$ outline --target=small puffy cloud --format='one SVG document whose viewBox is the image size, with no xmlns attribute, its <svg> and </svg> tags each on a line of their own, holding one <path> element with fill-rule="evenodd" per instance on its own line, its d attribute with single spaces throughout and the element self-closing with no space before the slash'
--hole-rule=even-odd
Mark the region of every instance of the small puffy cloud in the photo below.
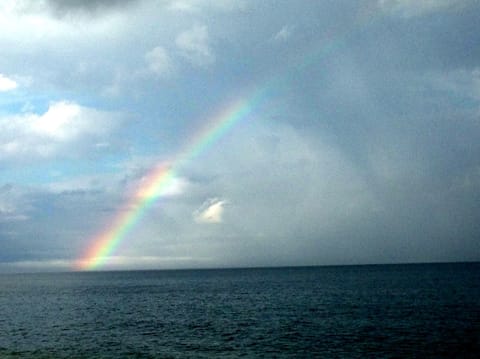
<svg viewBox="0 0 480 359">
<path fill-rule="evenodd" d="M 182 55 L 191 63 L 198 66 L 207 66 L 211 64 L 215 61 L 215 57 L 210 47 L 208 30 L 205 25 L 196 25 L 191 29 L 183 32 L 178 35 L 176 39 L 176 44 Z"/>
<path fill-rule="evenodd" d="M 16 88 L 17 88 L 18 84 L 13 80 L 9 78 L 2 74 L 0 74 L 0 92 L 3 92 L 12 90 Z"/>
<path fill-rule="evenodd" d="M 173 70 L 173 65 L 170 57 L 165 49 L 161 46 L 157 46 L 145 54 L 145 60 L 147 64 L 149 70 L 153 73 L 160 76 L 170 74 Z"/>
<path fill-rule="evenodd" d="M 385 11 L 399 16 L 408 18 L 425 14 L 441 10 L 455 6 L 461 5 L 466 2 L 463 0 L 379 0 L 378 3 L 380 8 Z"/>
<path fill-rule="evenodd" d="M 115 115 L 94 109 L 81 106 L 72 102 L 61 101 L 52 103 L 44 114 L 27 113 L 19 115 L 0 117 L 0 159 L 24 157 L 47 157 L 57 154 L 61 149 L 72 154 L 80 149 L 76 147 L 81 143 L 94 141 L 92 146 L 108 133 L 114 125 L 113 119 Z"/>
<path fill-rule="evenodd" d="M 226 203 L 226 201 L 216 198 L 212 198 L 204 202 L 201 207 L 196 210 L 193 215 L 195 222 L 200 223 L 221 223 L 224 210 L 224 206 Z"/>
<path fill-rule="evenodd" d="M 279 42 L 288 40 L 291 36 L 294 30 L 294 27 L 290 25 L 285 25 L 274 35 L 273 40 Z"/>
<path fill-rule="evenodd" d="M 181 12 L 186 12 L 190 13 L 195 12 L 199 12 L 203 10 L 211 11 L 212 10 L 218 10 L 222 11 L 227 12 L 235 10 L 241 10 L 245 8 L 246 4 L 245 0 L 224 0 L 220 1 L 214 0 L 172 0 L 168 7 L 171 10 Z"/>
<path fill-rule="evenodd" d="M 168 8 L 171 10 L 179 12 L 191 12 L 198 11 L 198 9 L 191 3 L 193 2 L 183 1 L 173 1 L 169 4 Z"/>
<path fill-rule="evenodd" d="M 80 106 L 76 104 L 67 102 L 58 102 L 52 104 L 46 113 L 40 116 L 31 114 L 25 124 L 28 125 L 31 132 L 43 137 L 48 137 L 56 141 L 67 141 L 80 135 L 85 132 L 95 132 L 96 130 L 93 123 L 87 119 L 93 114 L 92 110 L 84 109 Z"/>
</svg>

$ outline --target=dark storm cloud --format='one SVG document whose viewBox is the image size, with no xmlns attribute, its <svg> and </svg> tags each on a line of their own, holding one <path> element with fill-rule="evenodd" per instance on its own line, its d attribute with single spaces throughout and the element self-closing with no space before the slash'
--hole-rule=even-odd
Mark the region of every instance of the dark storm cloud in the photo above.
<svg viewBox="0 0 480 359">
<path fill-rule="evenodd" d="M 356 60 L 362 64 L 370 64 L 374 69 L 396 71 L 400 69 L 407 69 L 413 71 L 420 71 L 436 69 L 446 70 L 459 67 L 475 67 L 480 57 L 480 51 L 476 45 L 476 35 L 479 29 L 479 25 L 477 20 L 480 15 L 480 9 L 472 4 L 453 11 L 438 12 L 410 18 L 397 17 L 386 14 L 379 16 L 370 24 L 356 32 L 349 44 L 349 49 L 353 51 Z"/>
<path fill-rule="evenodd" d="M 478 148 L 475 141 L 476 129 L 475 117 L 478 101 L 472 101 L 467 93 L 460 90 L 454 99 L 447 89 L 439 87 L 435 79 L 455 70 L 471 70 L 480 64 L 480 53 L 476 38 L 480 26 L 476 20 L 480 14 L 478 7 L 461 7 L 458 11 L 436 13 L 410 18 L 397 18 L 387 14 L 370 24 L 363 25 L 343 38 L 332 37 L 329 41 L 333 45 L 341 41 L 345 42 L 331 53 L 319 53 L 315 66 L 311 65 L 291 78 L 289 85 L 296 90 L 288 107 L 305 110 L 306 116 L 283 116 L 287 121 L 305 119 L 301 124 L 306 127 L 332 132 L 342 146 L 359 156 L 367 151 L 372 142 L 383 137 L 386 146 L 390 140 L 393 147 L 409 143 L 420 150 L 418 154 L 446 163 L 451 163 L 451 155 L 457 156 L 463 147 L 465 153 L 459 157 L 459 162 L 473 161 Z M 470 104 L 471 110 L 459 107 L 459 100 Z M 312 37 L 311 47 L 315 47 L 316 43 Z"/>
<path fill-rule="evenodd" d="M 141 0 L 48 0 L 48 5 L 55 15 L 62 16 L 72 13 L 83 12 L 97 14 L 102 12 L 115 10 L 122 9 L 140 1 Z"/>
<path fill-rule="evenodd" d="M 365 215 L 360 222 L 350 220 L 342 225 L 342 229 L 330 236 L 340 243 L 349 243 L 357 258 L 368 258 L 368 261 L 397 260 L 451 260 L 461 252 L 463 258 L 476 259 L 480 249 L 476 243 L 480 230 L 474 219 L 479 209 L 475 201 L 480 196 L 479 187 L 458 185 L 480 169 L 480 156 L 478 113 L 480 106 L 478 91 L 473 95 L 480 58 L 476 35 L 480 31 L 478 7 L 470 3 L 458 9 L 434 12 L 408 18 L 385 14 L 351 31 L 333 32 L 326 44 L 335 47 L 334 51 L 319 51 L 316 60 L 289 76 L 288 90 L 291 95 L 287 104 L 282 105 L 277 118 L 293 124 L 315 144 L 320 134 L 340 149 L 352 162 L 366 182 L 368 190 L 377 200 L 378 210 Z M 312 231 L 307 235 L 320 252 L 325 245 Z M 319 44 L 313 36 L 304 39 L 313 48 Z"/>
</svg>

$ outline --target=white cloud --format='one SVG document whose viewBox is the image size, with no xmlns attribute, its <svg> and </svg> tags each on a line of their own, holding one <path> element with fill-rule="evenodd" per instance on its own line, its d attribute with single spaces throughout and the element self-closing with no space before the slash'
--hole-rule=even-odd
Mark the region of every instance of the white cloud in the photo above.
<svg viewBox="0 0 480 359">
<path fill-rule="evenodd" d="M 170 57 L 165 49 L 161 46 L 157 46 L 145 54 L 145 60 L 147 64 L 149 70 L 155 74 L 160 76 L 170 74 L 173 70 L 173 65 Z"/>
<path fill-rule="evenodd" d="M 96 143 L 98 139 L 104 137 L 115 125 L 113 120 L 117 115 L 85 107 L 72 102 L 61 101 L 52 103 L 44 114 L 27 113 L 19 115 L 0 117 L 0 159 L 5 158 L 28 157 L 32 156 L 47 157 L 57 154 L 61 150 L 74 153 L 80 149 L 76 146 L 85 141 L 89 143 L 93 141 L 92 146 Z"/>
<path fill-rule="evenodd" d="M 196 25 L 191 29 L 183 32 L 178 35 L 176 39 L 176 44 L 183 56 L 194 65 L 201 66 L 206 66 L 211 64 L 215 61 L 215 57 L 209 45 L 209 36 L 207 27 L 204 25 Z"/>
<path fill-rule="evenodd" d="M 202 9 L 208 11 L 215 10 L 219 10 L 227 12 L 237 10 L 242 10 L 246 8 L 246 0 L 224 0 L 220 1 L 216 0 L 172 0 L 169 5 L 168 8 L 173 11 L 193 13 L 194 12 L 200 12 Z"/>
<path fill-rule="evenodd" d="M 16 88 L 17 88 L 18 84 L 13 80 L 7 77 L 2 74 L 0 74 L 0 92 L 3 92 L 12 90 Z"/>
<path fill-rule="evenodd" d="M 273 38 L 275 41 L 279 41 L 279 42 L 288 40 L 291 36 L 294 30 L 294 27 L 290 25 L 284 25 L 281 30 L 276 33 Z"/>
<path fill-rule="evenodd" d="M 133 158 L 117 167 L 115 171 L 111 172 L 93 174 L 64 178 L 61 172 L 54 174 L 57 178 L 51 181 L 48 185 L 44 186 L 47 192 L 56 193 L 79 191 L 105 191 L 115 195 L 121 193 L 121 197 L 125 200 L 135 197 L 140 200 L 150 198 L 156 194 L 162 197 L 172 197 L 185 193 L 191 183 L 186 178 L 176 175 L 170 178 L 160 186 L 156 187 L 155 184 L 161 182 L 161 166 L 152 165 L 152 159 L 141 164 L 135 163 L 135 166 L 130 167 L 129 161 L 141 163 L 142 158 L 132 157 Z M 170 168 L 165 165 L 165 169 Z"/>
<path fill-rule="evenodd" d="M 463 0 L 379 0 L 378 3 L 380 8 L 385 11 L 399 16 L 408 18 L 425 14 L 449 8 L 455 6 L 460 6 L 466 2 Z"/>
<path fill-rule="evenodd" d="M 32 131 L 40 136 L 45 136 L 57 141 L 67 141 L 81 134 L 82 132 L 87 131 L 92 124 L 87 122 L 83 119 L 81 117 L 82 108 L 74 103 L 62 102 L 58 102 L 52 104 L 46 113 L 40 116 L 36 115 L 30 115 L 26 124 Z"/>
<path fill-rule="evenodd" d="M 146 199 L 151 197 L 156 194 L 161 195 L 159 196 L 163 197 L 175 196 L 183 193 L 188 183 L 186 179 L 179 177 L 175 177 L 168 179 L 166 183 L 163 183 L 159 178 L 157 171 L 153 171 L 150 173 L 148 173 L 141 177 L 133 186 L 136 194 L 136 197 Z M 160 182 L 164 184 L 157 187 L 155 184 Z"/>
<path fill-rule="evenodd" d="M 121 191 L 125 189 L 120 187 L 119 188 L 120 176 L 114 173 L 90 175 L 78 176 L 66 179 L 61 178 L 63 173 L 59 172 L 56 177 L 61 177 L 50 182 L 44 187 L 47 192 L 58 194 L 66 192 L 95 191 L 108 189 L 114 191 Z"/>
<path fill-rule="evenodd" d="M 2 67 L 16 75 L 14 79 L 19 87 L 23 88 L 26 79 L 32 86 L 28 89 L 38 91 L 44 95 L 53 89 L 65 88 L 72 89 L 87 85 L 93 87 L 97 90 L 99 86 L 111 81 L 110 77 L 114 68 L 110 65 L 109 58 L 125 60 L 126 56 L 118 53 L 118 38 L 132 30 L 134 21 L 129 19 L 139 19 L 130 12 L 110 12 L 104 16 L 85 16 L 76 13 L 62 18 L 53 16 L 46 1 L 29 2 L 25 1 L 7 1 L 0 4 L 0 43 L 2 62 Z M 18 59 L 30 59 L 27 61 L 18 61 Z"/>
<path fill-rule="evenodd" d="M 215 198 L 213 198 L 204 202 L 200 208 L 196 210 L 193 214 L 195 222 L 200 223 L 221 223 L 223 219 L 222 220 L 224 210 L 224 206 L 226 203 L 226 201 Z"/>
<path fill-rule="evenodd" d="M 194 6 L 193 2 L 186 1 L 173 1 L 169 4 L 168 8 L 171 10 L 179 12 L 194 12 L 199 10 Z"/>
</svg>

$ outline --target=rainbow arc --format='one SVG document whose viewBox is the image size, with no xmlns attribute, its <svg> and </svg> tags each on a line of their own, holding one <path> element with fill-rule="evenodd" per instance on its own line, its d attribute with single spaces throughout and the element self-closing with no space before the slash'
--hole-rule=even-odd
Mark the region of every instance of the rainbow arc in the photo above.
<svg viewBox="0 0 480 359">
<path fill-rule="evenodd" d="M 249 116 L 261 101 L 264 91 L 260 91 L 246 100 L 236 101 L 212 118 L 208 125 L 191 139 L 185 149 L 177 154 L 168 166 L 161 162 L 148 173 L 138 190 L 132 195 L 127 203 L 123 206 L 105 229 L 90 240 L 87 250 L 74 264 L 76 270 L 92 270 L 106 263 L 121 242 L 140 220 L 148 209 L 161 197 L 167 192 L 178 171 L 206 151 L 236 125 L 240 121 Z"/>
<path fill-rule="evenodd" d="M 216 114 L 202 130 L 196 133 L 188 143 L 184 150 L 179 152 L 172 160 L 169 166 L 159 164 L 148 173 L 144 182 L 138 190 L 118 212 L 109 225 L 101 232 L 90 240 L 86 251 L 75 263 L 75 268 L 79 270 L 89 270 L 97 268 L 108 261 L 115 249 L 140 220 L 153 203 L 165 194 L 175 177 L 176 173 L 206 151 L 235 126 L 239 122 L 249 116 L 263 100 L 268 90 L 280 87 L 282 83 L 287 82 L 301 70 L 317 61 L 322 57 L 334 52 L 343 45 L 350 34 L 354 34 L 355 30 L 376 18 L 378 14 L 375 6 L 369 5 L 360 8 L 351 26 L 330 34 L 322 42 L 318 48 L 302 57 L 301 63 L 290 71 L 274 78 L 260 87 L 249 96 L 232 103 Z"/>
</svg>

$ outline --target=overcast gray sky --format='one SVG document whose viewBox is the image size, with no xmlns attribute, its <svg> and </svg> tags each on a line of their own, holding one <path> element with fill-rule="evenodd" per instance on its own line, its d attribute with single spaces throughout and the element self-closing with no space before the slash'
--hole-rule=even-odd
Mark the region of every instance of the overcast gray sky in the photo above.
<svg viewBox="0 0 480 359">
<path fill-rule="evenodd" d="M 0 271 L 69 270 L 125 210 L 158 165 L 173 166 L 171 182 L 94 269 L 171 268 L 345 264 L 480 260 L 480 2 L 472 0 L 272 1 L 235 0 L 25 1 L 2 1 L 0 11 Z M 193 157 L 181 163 L 178 155 L 214 127 L 210 123 L 232 103 L 243 103 L 250 111 Z"/>
</svg>

